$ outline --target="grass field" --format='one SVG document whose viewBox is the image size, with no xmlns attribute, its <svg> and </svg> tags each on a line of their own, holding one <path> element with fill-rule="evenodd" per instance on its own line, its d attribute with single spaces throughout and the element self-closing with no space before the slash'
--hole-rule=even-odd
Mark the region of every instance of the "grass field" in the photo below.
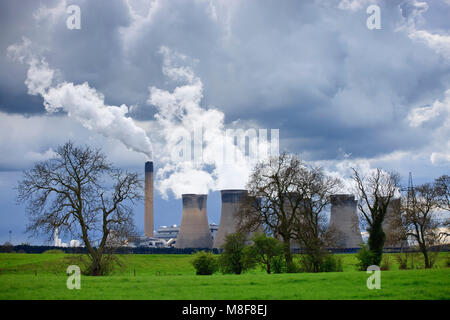
<svg viewBox="0 0 450 320">
<path fill-rule="evenodd" d="M 125 255 L 126 268 L 116 271 L 113 275 L 102 277 L 81 276 L 81 290 L 68 290 L 66 286 L 67 277 L 65 271 L 73 256 L 65 254 L 0 254 L 0 299 L 163 299 L 167 300 L 180 299 L 345 299 L 450 299 L 450 268 L 445 267 L 448 253 L 441 253 L 437 267 L 431 270 L 418 269 L 410 270 L 398 270 L 393 254 L 388 255 L 392 263 L 390 271 L 381 271 L 381 290 L 367 290 L 366 283 L 368 274 L 356 270 L 356 259 L 354 255 L 338 255 L 343 258 L 344 272 L 311 274 L 307 273 L 266 275 L 263 271 L 256 269 L 242 275 L 227 275 L 217 274 L 210 276 L 196 276 L 193 268 L 190 263 L 191 255 Z"/>
</svg>

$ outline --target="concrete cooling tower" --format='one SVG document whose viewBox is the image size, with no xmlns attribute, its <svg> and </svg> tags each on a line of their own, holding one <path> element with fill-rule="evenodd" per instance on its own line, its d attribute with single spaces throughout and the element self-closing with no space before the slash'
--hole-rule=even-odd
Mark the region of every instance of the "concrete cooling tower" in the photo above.
<svg viewBox="0 0 450 320">
<path fill-rule="evenodd" d="M 225 241 L 226 235 L 230 234 L 235 233 L 237 229 L 238 221 L 235 215 L 240 209 L 241 203 L 247 194 L 247 190 L 237 190 L 221 190 L 222 205 L 221 208 L 221 216 L 218 231 L 215 238 L 213 248 L 221 248 Z"/>
<path fill-rule="evenodd" d="M 154 209 L 153 186 L 153 162 L 147 161 L 145 164 L 145 191 L 144 202 L 145 200 L 144 207 L 144 232 L 145 236 L 150 237 L 154 237 Z"/>
<path fill-rule="evenodd" d="M 397 238 L 399 231 L 392 221 L 400 214 L 401 204 L 401 198 L 395 198 L 390 200 L 384 220 L 382 226 L 384 233 L 385 231 L 386 239 L 385 247 L 401 247 L 402 243 L 400 240 L 399 242 Z"/>
<path fill-rule="evenodd" d="M 354 198 L 354 195 L 348 194 L 341 195 L 331 195 L 331 211 L 329 227 L 336 229 L 338 237 L 337 247 L 346 248 L 354 248 L 359 247 L 362 242 L 362 237 L 359 228 L 357 210 L 357 202 Z"/>
<path fill-rule="evenodd" d="M 206 208 L 207 202 L 207 195 L 195 194 L 182 194 L 182 219 L 176 243 L 176 248 L 212 248 L 213 242 L 209 227 Z"/>
</svg>

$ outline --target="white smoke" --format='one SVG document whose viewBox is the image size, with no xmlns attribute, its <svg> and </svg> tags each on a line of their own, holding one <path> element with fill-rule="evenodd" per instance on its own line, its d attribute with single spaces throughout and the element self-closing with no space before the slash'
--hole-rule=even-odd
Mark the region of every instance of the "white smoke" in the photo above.
<svg viewBox="0 0 450 320">
<path fill-rule="evenodd" d="M 148 103 L 155 106 L 158 111 L 155 117 L 164 142 L 163 147 L 159 152 L 160 161 L 165 165 L 157 171 L 157 188 L 166 199 L 169 190 L 178 198 L 184 193 L 206 193 L 210 190 L 244 188 L 253 164 L 252 159 L 245 155 L 246 150 L 234 145 L 234 138 L 227 137 L 224 122 L 224 113 L 214 108 L 203 108 L 200 104 L 203 97 L 203 83 L 194 73 L 191 67 L 184 66 L 179 64 L 186 64 L 186 57 L 171 51 L 168 47 L 161 47 L 160 52 L 163 57 L 163 74 L 171 80 L 184 83 L 171 92 L 154 87 L 149 88 L 150 92 Z M 191 133 L 194 146 L 193 154 L 181 155 L 180 150 L 191 150 Z M 263 142 L 259 148 L 268 147 Z M 199 143 L 195 138 L 199 136 L 202 137 Z M 233 155 L 232 159 L 228 159 L 229 155 Z M 197 158 L 197 152 L 202 154 Z"/>
<path fill-rule="evenodd" d="M 55 84 L 57 71 L 50 68 L 45 59 L 36 56 L 31 49 L 32 42 L 24 37 L 22 43 L 9 46 L 7 50 L 9 56 L 16 60 L 29 66 L 25 83 L 28 89 L 28 93 L 32 95 L 39 95 L 43 96 L 45 109 L 49 112 L 56 112 L 60 110 L 67 112 L 68 116 L 73 118 L 80 122 L 84 127 L 101 134 L 106 137 L 115 139 L 120 141 L 130 149 L 144 154 L 150 159 L 152 159 L 152 145 L 144 130 L 136 125 L 132 119 L 126 116 L 128 112 L 128 107 L 124 104 L 119 107 L 115 106 L 105 105 L 104 96 L 93 88 L 91 88 L 87 82 L 78 85 L 64 81 Z"/>
</svg>

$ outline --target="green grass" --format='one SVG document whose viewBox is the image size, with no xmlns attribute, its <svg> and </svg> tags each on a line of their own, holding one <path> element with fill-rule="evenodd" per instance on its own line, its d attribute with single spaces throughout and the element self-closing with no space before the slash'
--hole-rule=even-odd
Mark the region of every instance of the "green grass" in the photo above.
<svg viewBox="0 0 450 320">
<path fill-rule="evenodd" d="M 268 275 L 258 269 L 242 275 L 227 275 L 217 274 L 210 276 L 196 276 L 193 268 L 190 263 L 191 255 L 125 255 L 126 269 L 115 272 L 112 276 L 98 277 L 81 276 L 81 290 L 70 290 L 66 288 L 66 279 L 65 270 L 70 262 L 72 256 L 63 254 L 0 254 L 0 299 L 162 299 L 166 300 L 177 299 L 299 299 L 450 299 L 450 269 L 444 267 L 447 253 L 442 253 L 437 268 L 430 270 L 419 269 L 411 270 L 399 270 L 393 258 L 391 271 L 381 271 L 381 290 L 368 290 L 365 283 L 369 274 L 355 270 L 357 261 L 354 255 L 340 255 L 344 263 L 344 272 L 311 274 L 307 273 Z M 136 277 L 132 274 L 136 269 Z"/>
</svg>

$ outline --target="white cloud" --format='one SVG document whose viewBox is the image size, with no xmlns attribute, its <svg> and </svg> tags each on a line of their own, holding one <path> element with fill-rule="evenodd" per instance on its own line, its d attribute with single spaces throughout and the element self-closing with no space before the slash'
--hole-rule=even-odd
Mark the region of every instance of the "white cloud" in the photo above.
<svg viewBox="0 0 450 320">
<path fill-rule="evenodd" d="M 436 100 L 431 106 L 421 107 L 412 109 L 408 116 L 409 121 L 411 126 L 416 127 L 431 120 L 438 118 L 442 123 L 442 127 L 450 127 L 450 89 L 445 92 L 445 97 L 443 101 Z"/>
<path fill-rule="evenodd" d="M 404 30 L 408 33 L 408 37 L 413 40 L 421 42 L 439 54 L 450 60 L 450 35 L 446 34 L 438 34 L 425 30 L 418 29 L 418 25 L 426 23 L 422 15 L 424 13 L 429 9 L 428 3 L 415 0 L 410 1 L 404 1 L 400 6 L 400 8 L 404 21 L 397 30 L 399 31 Z"/>
<path fill-rule="evenodd" d="M 152 145 L 144 130 L 135 124 L 133 118 L 127 117 L 128 111 L 128 107 L 124 104 L 119 107 L 115 106 L 106 105 L 104 101 L 104 96 L 93 88 L 86 82 L 80 85 L 76 85 L 72 83 L 65 82 L 52 86 L 55 70 L 51 69 L 43 58 L 38 58 L 30 51 L 31 43 L 28 39 L 24 38 L 22 44 L 15 44 L 7 48 L 12 57 L 21 62 L 29 65 L 27 76 L 25 83 L 27 85 L 29 94 L 35 95 L 40 94 L 44 99 L 44 106 L 48 112 L 55 112 L 61 110 L 67 112 L 68 116 L 74 118 L 87 128 L 103 135 L 120 141 L 132 150 L 146 154 L 150 160 L 152 157 Z"/>
<path fill-rule="evenodd" d="M 376 3 L 376 0 L 341 0 L 338 5 L 338 8 L 344 10 L 356 11 L 372 3 Z"/>
<path fill-rule="evenodd" d="M 203 95 L 203 83 L 194 73 L 190 66 L 176 66 L 175 60 L 185 61 L 186 57 L 164 47 L 159 51 L 163 56 L 163 73 L 171 80 L 184 83 L 176 88 L 171 92 L 154 87 L 150 88 L 149 104 L 156 106 L 158 111 L 155 117 L 163 141 L 157 155 L 163 165 L 157 172 L 158 181 L 157 186 L 163 197 L 167 197 L 168 190 L 172 192 L 176 197 L 180 197 L 182 193 L 206 193 L 210 190 L 215 190 L 229 188 L 244 188 L 252 165 L 250 160 L 246 158 L 242 150 L 235 147 L 233 142 L 225 137 L 224 113 L 214 108 L 205 108 L 200 105 Z M 182 158 L 178 156 L 185 140 L 180 140 L 181 137 L 188 137 L 187 149 L 191 147 L 190 138 L 192 133 L 196 134 L 198 131 L 202 136 L 199 147 L 202 153 L 201 158 L 191 161 L 191 158 Z M 226 162 L 224 149 L 235 154 L 235 158 Z"/>
</svg>

